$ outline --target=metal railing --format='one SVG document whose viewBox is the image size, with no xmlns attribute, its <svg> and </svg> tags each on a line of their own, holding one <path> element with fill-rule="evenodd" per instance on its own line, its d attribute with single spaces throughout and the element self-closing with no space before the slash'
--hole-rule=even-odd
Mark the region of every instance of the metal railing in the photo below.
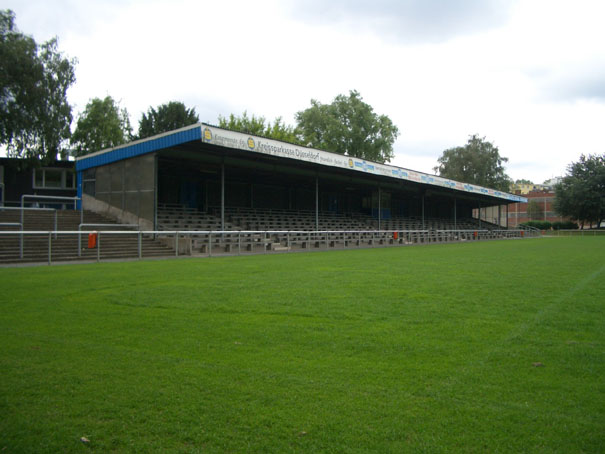
<svg viewBox="0 0 605 454">
<path fill-rule="evenodd" d="M 77 208 L 77 202 L 81 200 L 79 197 L 55 196 L 51 196 L 28 194 L 23 194 L 21 197 L 21 221 L 23 224 L 24 220 L 25 199 L 27 198 L 35 200 L 68 201 L 73 201 L 74 205 L 74 212 Z M 81 203 L 80 212 L 80 223 L 83 223 L 83 208 Z"/>
<path fill-rule="evenodd" d="M 197 256 L 238 255 L 303 251 L 403 246 L 408 245 L 471 241 L 512 238 L 525 238 L 541 236 L 539 232 L 520 230 L 422 230 L 386 231 L 382 230 L 352 231 L 146 231 L 122 230 L 96 231 L 79 229 L 75 231 L 0 231 L 0 262 L 11 262 L 10 253 L 3 251 L 2 238 L 18 235 L 22 235 L 28 238 L 28 254 L 24 259 L 23 250 L 20 255 L 20 261 L 45 261 L 43 252 L 46 248 L 46 260 L 50 265 L 53 261 L 68 260 L 96 260 L 116 258 L 121 259 L 140 259 L 144 257 L 143 238 L 155 239 L 153 251 L 146 254 L 145 258 L 164 256 Z M 81 246 L 81 235 L 95 232 L 97 236 L 94 251 Z M 119 237 L 127 237 L 120 242 L 115 239 Z M 58 235 L 60 247 L 56 245 Z M 131 241 L 128 237 L 134 237 Z"/>
<path fill-rule="evenodd" d="M 78 256 L 81 256 L 82 250 L 81 241 L 82 231 L 82 227 L 135 227 L 140 229 L 139 224 L 112 224 L 104 223 L 106 224 L 100 223 L 81 223 L 78 227 Z M 89 231 L 88 234 L 92 233 L 97 234 L 97 241 L 99 232 L 97 231 Z"/>
<path fill-rule="evenodd" d="M 553 230 L 545 231 L 545 235 L 550 236 L 577 236 L 581 237 L 588 236 L 605 236 L 605 229 L 590 229 L 586 230 L 582 229 L 561 229 L 559 230 Z"/>
</svg>

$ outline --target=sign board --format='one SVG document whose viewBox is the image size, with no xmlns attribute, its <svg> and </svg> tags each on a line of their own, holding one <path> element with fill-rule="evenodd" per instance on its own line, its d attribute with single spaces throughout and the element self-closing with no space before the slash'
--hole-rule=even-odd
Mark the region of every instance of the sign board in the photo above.
<svg viewBox="0 0 605 454">
<path fill-rule="evenodd" d="M 451 180 L 386 164 L 381 164 L 339 154 L 308 148 L 301 146 L 227 130 L 208 125 L 202 124 L 201 129 L 202 142 L 234 149 L 286 158 L 359 172 L 383 176 L 466 192 L 486 195 L 506 200 L 510 202 L 523 202 L 527 200 L 523 197 L 492 189 Z"/>
</svg>

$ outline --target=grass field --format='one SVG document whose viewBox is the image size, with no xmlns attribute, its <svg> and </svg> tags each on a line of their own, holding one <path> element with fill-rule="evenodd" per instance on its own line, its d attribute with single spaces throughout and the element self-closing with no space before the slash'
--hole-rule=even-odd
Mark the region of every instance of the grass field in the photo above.
<svg viewBox="0 0 605 454">
<path fill-rule="evenodd" d="M 605 453 L 605 238 L 555 238 L 297 254 L 0 269 L 0 453 L 158 452 L 207 453 L 458 453 Z"/>
</svg>

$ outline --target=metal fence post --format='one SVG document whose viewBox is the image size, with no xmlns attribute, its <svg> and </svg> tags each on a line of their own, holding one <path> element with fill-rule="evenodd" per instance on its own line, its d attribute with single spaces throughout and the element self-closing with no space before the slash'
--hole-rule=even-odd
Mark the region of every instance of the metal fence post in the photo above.
<svg viewBox="0 0 605 454">
<path fill-rule="evenodd" d="M 208 238 L 208 247 L 209 255 L 211 258 L 212 254 L 212 232 L 210 232 Z"/>
<path fill-rule="evenodd" d="M 179 255 L 179 250 L 178 252 L 179 246 L 179 233 L 177 230 L 175 233 L 175 256 L 178 257 Z"/>
<path fill-rule="evenodd" d="M 52 234 L 50 231 L 48 234 L 48 265 L 51 265 L 52 245 L 51 247 L 52 238 Z M 56 235 L 56 231 L 55 229 L 55 233 Z"/>
<path fill-rule="evenodd" d="M 101 242 L 100 240 L 101 236 L 101 232 L 99 231 L 98 230 L 97 237 L 97 262 L 100 262 L 100 258 Z"/>
<path fill-rule="evenodd" d="M 140 230 L 138 233 L 138 256 L 140 260 L 142 257 L 142 233 Z"/>
</svg>

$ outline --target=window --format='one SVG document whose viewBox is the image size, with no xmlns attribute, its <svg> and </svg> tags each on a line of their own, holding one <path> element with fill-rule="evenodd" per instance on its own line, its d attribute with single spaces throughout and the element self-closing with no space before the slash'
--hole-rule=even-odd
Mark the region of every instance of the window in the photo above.
<svg viewBox="0 0 605 454">
<path fill-rule="evenodd" d="M 50 168 L 42 168 L 40 169 L 34 169 L 33 180 L 33 187 L 36 189 L 75 189 L 75 177 L 72 169 Z"/>
</svg>

